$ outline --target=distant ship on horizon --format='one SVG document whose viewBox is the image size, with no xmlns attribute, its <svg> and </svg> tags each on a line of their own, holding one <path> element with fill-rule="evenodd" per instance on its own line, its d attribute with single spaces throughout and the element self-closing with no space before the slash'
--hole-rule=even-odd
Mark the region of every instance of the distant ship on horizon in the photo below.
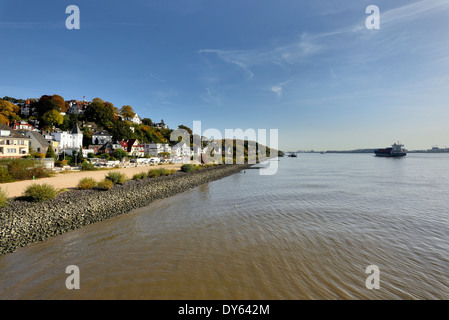
<svg viewBox="0 0 449 320">
<path fill-rule="evenodd" d="M 375 155 L 379 157 L 401 157 L 406 156 L 406 151 L 403 147 L 403 145 L 398 142 L 399 143 L 394 143 L 391 147 L 387 148 L 379 149 L 374 150 Z"/>
</svg>

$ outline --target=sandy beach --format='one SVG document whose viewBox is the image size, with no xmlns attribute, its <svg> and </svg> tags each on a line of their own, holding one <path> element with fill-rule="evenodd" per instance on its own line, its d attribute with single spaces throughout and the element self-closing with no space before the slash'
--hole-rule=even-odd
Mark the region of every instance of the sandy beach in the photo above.
<svg viewBox="0 0 449 320">
<path fill-rule="evenodd" d="M 48 183 L 59 189 L 64 188 L 70 189 L 76 187 L 80 179 L 87 177 L 91 177 L 98 181 L 102 181 L 108 173 L 112 171 L 116 171 L 124 173 L 128 178 L 132 178 L 134 174 L 140 173 L 152 169 L 162 168 L 173 169 L 180 169 L 182 164 L 166 164 L 168 165 L 150 166 L 140 166 L 105 170 L 91 171 L 78 171 L 59 173 L 55 173 L 55 176 L 36 180 L 27 180 L 0 184 L 0 188 L 8 194 L 6 195 L 10 198 L 21 196 L 26 188 L 30 185 L 36 183 L 42 184 L 43 183 Z"/>
</svg>

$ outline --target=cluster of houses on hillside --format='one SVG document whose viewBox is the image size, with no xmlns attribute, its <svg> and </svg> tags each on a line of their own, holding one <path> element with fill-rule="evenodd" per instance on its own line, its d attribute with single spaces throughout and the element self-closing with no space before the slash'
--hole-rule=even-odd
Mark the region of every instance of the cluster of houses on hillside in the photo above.
<svg viewBox="0 0 449 320">
<path fill-rule="evenodd" d="M 72 114 L 84 114 L 84 113 L 91 102 L 83 100 L 84 101 L 73 100 L 69 100 L 71 101 L 67 101 L 68 105 L 68 108 L 66 112 L 61 112 L 61 115 Z M 33 116 L 37 114 L 37 110 L 35 104 L 34 106 L 28 98 L 25 103 L 16 103 L 20 108 L 20 114 L 25 117 Z M 124 121 L 128 121 L 133 124 L 142 125 L 142 119 L 136 112 L 133 117 L 124 117 L 118 114 L 117 115 Z M 152 124 L 153 127 L 161 129 L 168 129 L 168 127 L 162 118 L 161 122 Z M 33 125 L 37 127 L 38 125 L 38 121 L 33 121 Z"/>
<path fill-rule="evenodd" d="M 90 154 L 98 155 L 105 153 L 111 155 L 118 149 L 124 150 L 129 157 L 143 157 L 147 156 L 164 158 L 169 159 L 174 162 L 180 162 L 192 156 L 206 153 L 212 151 L 212 147 L 209 148 L 191 147 L 184 143 L 180 143 L 173 146 L 163 143 L 141 143 L 136 139 L 118 141 L 114 141 L 112 136 L 105 130 L 92 133 L 92 144 L 83 147 L 83 134 L 77 123 L 71 131 L 62 131 L 58 130 L 51 132 L 41 132 L 26 121 L 14 122 L 11 126 L 0 124 L 0 158 L 17 158 L 29 155 L 34 152 L 46 154 L 48 147 L 51 146 L 57 155 L 65 154 L 68 155 L 78 154 L 81 150 L 84 158 L 88 158 Z M 217 154 L 223 154 L 222 147 L 214 147 L 213 152 Z M 229 147 L 227 151 L 230 155 L 231 151 Z"/>
</svg>

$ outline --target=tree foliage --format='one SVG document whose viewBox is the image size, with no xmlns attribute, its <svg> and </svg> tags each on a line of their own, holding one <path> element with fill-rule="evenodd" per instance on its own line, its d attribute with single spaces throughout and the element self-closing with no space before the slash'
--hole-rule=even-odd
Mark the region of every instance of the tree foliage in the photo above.
<svg viewBox="0 0 449 320">
<path fill-rule="evenodd" d="M 113 153 L 113 157 L 121 160 L 128 155 L 126 151 L 122 149 L 115 149 Z"/>
<path fill-rule="evenodd" d="M 51 145 L 47 148 L 46 157 L 47 158 L 54 158 L 56 161 L 57 159 L 56 155 Z"/>
<path fill-rule="evenodd" d="M 43 115 L 42 120 L 49 126 L 60 125 L 62 124 L 64 119 L 60 112 L 54 109 L 48 111 Z"/>
<path fill-rule="evenodd" d="M 39 99 L 37 103 L 37 107 L 38 115 L 41 117 L 49 111 L 54 110 L 58 111 L 59 112 L 63 112 L 63 109 L 64 111 L 66 107 L 65 100 L 60 96 L 55 94 L 51 96 L 49 95 L 44 95 Z"/>
<path fill-rule="evenodd" d="M 16 114 L 18 114 L 20 110 L 19 106 L 16 105 L 7 100 L 0 99 L 0 123 L 6 123 L 11 122 L 15 120 L 20 120 L 20 117 Z"/>
<path fill-rule="evenodd" d="M 153 121 L 149 118 L 143 118 L 142 120 L 142 124 L 144 125 L 151 126 L 153 125 Z"/>
<path fill-rule="evenodd" d="M 120 110 L 120 113 L 123 117 L 128 118 L 133 118 L 135 115 L 135 113 L 132 107 L 128 105 L 124 105 Z"/>
<path fill-rule="evenodd" d="M 99 126 L 105 128 L 109 128 L 113 126 L 114 116 L 114 108 L 113 104 L 109 102 L 104 102 L 101 98 L 96 98 L 88 105 L 84 114 L 87 121 L 95 122 Z"/>
</svg>

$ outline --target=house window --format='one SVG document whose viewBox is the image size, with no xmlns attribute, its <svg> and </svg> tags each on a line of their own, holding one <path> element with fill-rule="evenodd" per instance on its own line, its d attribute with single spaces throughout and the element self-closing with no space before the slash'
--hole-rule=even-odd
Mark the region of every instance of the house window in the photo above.
<svg viewBox="0 0 449 320">
<path fill-rule="evenodd" d="M 10 148 L 12 149 L 8 148 L 7 151 L 7 153 L 14 153 L 15 154 L 16 153 L 16 149 Z"/>
</svg>

